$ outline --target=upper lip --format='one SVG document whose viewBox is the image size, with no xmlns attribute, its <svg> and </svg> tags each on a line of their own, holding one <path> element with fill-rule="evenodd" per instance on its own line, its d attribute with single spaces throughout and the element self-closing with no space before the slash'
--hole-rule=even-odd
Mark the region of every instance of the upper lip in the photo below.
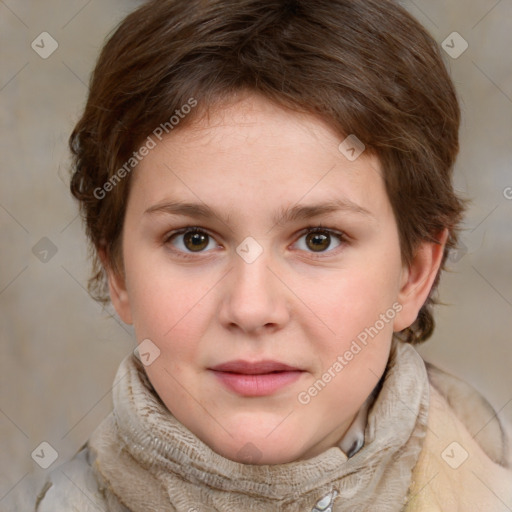
<svg viewBox="0 0 512 512">
<path fill-rule="evenodd" d="M 280 362 L 271 360 L 265 360 L 253 362 L 242 360 L 235 360 L 220 364 L 210 368 L 211 370 L 244 374 L 263 374 L 281 371 L 303 371 L 298 368 L 290 366 Z"/>
</svg>

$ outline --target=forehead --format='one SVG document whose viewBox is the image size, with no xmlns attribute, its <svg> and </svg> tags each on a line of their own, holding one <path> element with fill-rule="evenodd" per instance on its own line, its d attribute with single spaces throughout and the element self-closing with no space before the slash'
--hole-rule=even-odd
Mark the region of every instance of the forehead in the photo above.
<svg viewBox="0 0 512 512">
<path fill-rule="evenodd" d="M 339 145 L 345 139 L 320 118 L 284 109 L 259 96 L 253 95 L 210 111 L 209 115 L 172 132 L 161 140 L 138 165 L 134 173 L 133 194 L 143 197 L 145 204 L 151 206 L 170 199 L 202 202 L 218 210 L 235 209 L 253 211 L 264 208 L 275 216 L 276 206 L 294 204 L 316 204 L 321 201 L 342 199 L 377 213 L 389 210 L 378 157 L 364 153 L 352 162 L 339 149 Z"/>
<path fill-rule="evenodd" d="M 227 152 L 233 157 L 249 154 L 255 159 L 254 148 L 266 147 L 270 150 L 289 149 L 290 153 L 283 155 L 290 158 L 294 155 L 309 152 L 313 149 L 329 152 L 333 144 L 338 145 L 341 140 L 340 135 L 327 123 L 319 117 L 312 114 L 295 112 L 278 105 L 258 94 L 246 93 L 235 99 L 217 104 L 184 129 L 179 130 L 167 137 L 170 147 L 172 144 L 171 139 L 183 146 L 200 149 L 201 146 L 207 146 L 208 151 L 215 145 L 218 153 Z M 268 152 L 261 157 L 276 156 L 274 153 Z"/>
</svg>

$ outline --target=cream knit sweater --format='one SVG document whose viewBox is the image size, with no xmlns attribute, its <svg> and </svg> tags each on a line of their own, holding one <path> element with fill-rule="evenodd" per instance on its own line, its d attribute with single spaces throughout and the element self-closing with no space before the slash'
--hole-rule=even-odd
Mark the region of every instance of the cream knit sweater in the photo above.
<svg viewBox="0 0 512 512">
<path fill-rule="evenodd" d="M 38 512 L 150 512 L 191 512 L 214 511 L 303 512 L 427 512 L 504 512 L 512 510 L 512 471 L 507 435 L 491 406 L 470 386 L 424 362 L 412 346 L 394 342 L 387 368 L 367 417 L 363 447 L 347 458 L 342 442 L 309 460 L 277 465 L 255 465 L 238 463 L 225 458 L 213 451 L 172 416 L 159 399 L 146 377 L 142 366 L 134 356 L 127 357 L 120 366 L 114 388 L 114 411 L 94 432 L 87 445 L 73 460 L 56 469 L 40 493 L 34 510 Z M 357 437 L 357 429 L 351 428 L 351 435 Z"/>
</svg>

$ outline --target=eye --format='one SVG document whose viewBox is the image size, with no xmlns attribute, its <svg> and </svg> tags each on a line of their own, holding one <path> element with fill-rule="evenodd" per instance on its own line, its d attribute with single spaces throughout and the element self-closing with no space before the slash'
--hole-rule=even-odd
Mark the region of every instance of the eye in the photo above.
<svg viewBox="0 0 512 512">
<path fill-rule="evenodd" d="M 342 245 L 347 241 L 344 234 L 321 226 L 317 226 L 315 227 L 308 227 L 305 233 L 300 238 L 298 242 L 302 247 L 298 247 L 302 250 L 309 251 L 316 253 L 331 252 Z M 337 241 L 337 245 L 332 250 L 326 251 L 332 246 L 333 239 Z M 303 244 L 299 243 L 303 239 L 305 239 Z"/>
<path fill-rule="evenodd" d="M 218 246 L 214 242 L 212 237 L 205 231 L 199 228 L 193 227 L 189 227 L 169 234 L 164 241 L 165 244 L 169 244 L 177 248 L 177 253 L 186 253 L 182 256 L 192 253 L 198 253 L 205 252 L 204 249 L 213 244 L 211 248 Z"/>
<path fill-rule="evenodd" d="M 213 249 L 218 246 L 211 235 L 201 228 L 191 226 L 168 234 L 165 238 L 164 244 L 173 246 L 173 252 L 180 257 L 189 258 L 194 253 L 205 253 L 208 249 Z M 301 236 L 295 244 L 299 244 L 299 249 L 307 252 L 320 253 L 331 252 L 348 242 L 345 235 L 340 232 L 320 226 L 310 226 L 303 231 Z M 332 249 L 333 240 L 338 244 Z"/>
</svg>

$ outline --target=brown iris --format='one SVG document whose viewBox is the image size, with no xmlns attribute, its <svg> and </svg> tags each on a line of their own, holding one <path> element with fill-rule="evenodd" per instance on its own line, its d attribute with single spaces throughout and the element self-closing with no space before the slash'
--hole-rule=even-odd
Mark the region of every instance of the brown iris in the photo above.
<svg viewBox="0 0 512 512">
<path fill-rule="evenodd" d="M 321 232 L 318 231 L 314 232 L 310 232 L 306 237 L 306 243 L 310 249 L 316 252 L 319 252 L 328 248 L 330 244 L 330 235 L 325 231 Z"/>
<path fill-rule="evenodd" d="M 185 246 L 191 251 L 196 252 L 203 250 L 208 244 L 208 234 L 198 231 L 190 231 L 185 233 L 183 238 Z"/>
</svg>

